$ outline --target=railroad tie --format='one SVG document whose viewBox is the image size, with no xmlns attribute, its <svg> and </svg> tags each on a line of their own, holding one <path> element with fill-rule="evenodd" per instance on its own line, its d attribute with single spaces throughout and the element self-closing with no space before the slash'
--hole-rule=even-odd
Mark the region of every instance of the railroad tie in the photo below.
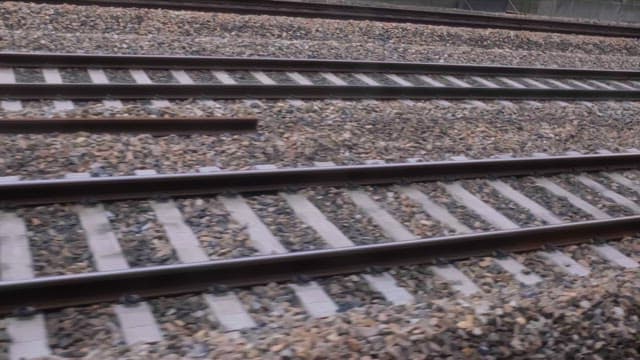
<svg viewBox="0 0 640 360">
<path fill-rule="evenodd" d="M 435 87 L 445 87 L 446 85 L 426 75 L 418 75 L 418 78 L 429 85 Z M 453 105 L 448 101 L 444 100 L 434 100 L 435 103 L 443 107 L 449 107 Z"/>
<path fill-rule="evenodd" d="M 303 195 L 299 193 L 292 193 L 280 192 L 279 195 L 285 199 L 298 218 L 306 224 L 315 230 L 318 235 L 332 248 L 351 247 L 356 245 L 349 239 L 335 225 L 329 221 L 321 211 L 310 201 Z M 372 275 L 362 275 L 372 289 L 382 294 L 386 300 L 395 305 L 402 305 L 414 302 L 414 297 L 404 288 L 398 286 L 396 281 L 390 274 L 386 273 Z"/>
<path fill-rule="evenodd" d="M 415 85 L 399 76 L 395 74 L 385 74 L 386 77 L 393 81 L 397 84 L 404 87 L 414 87 Z M 414 101 L 410 100 L 401 100 L 401 102 L 407 105 L 414 105 L 415 103 Z"/>
<path fill-rule="evenodd" d="M 176 252 L 178 259 L 183 263 L 192 263 L 208 261 L 209 258 L 190 227 L 186 224 L 180 211 L 172 199 L 164 202 L 156 201 L 150 202 L 158 221 L 163 227 L 169 241 Z M 254 321 L 245 309 L 241 302 L 233 292 L 228 292 L 221 294 L 207 294 L 203 295 L 205 301 L 208 305 L 213 315 L 225 331 L 233 331 L 255 327 L 256 323 Z M 158 174 L 155 170 L 136 170 L 135 174 L 139 176 L 145 176 Z"/>
<path fill-rule="evenodd" d="M 96 84 L 109 84 L 110 82 L 107 76 L 104 71 L 105 70 L 99 69 L 87 69 L 88 73 L 92 82 Z M 102 100 L 103 103 L 106 107 L 121 108 L 124 106 L 120 100 Z"/>
<path fill-rule="evenodd" d="M 510 86 L 514 88 L 521 89 L 525 89 L 528 88 L 524 85 L 512 79 L 504 77 L 498 77 L 497 79 Z M 533 106 L 541 106 L 542 104 L 538 102 L 534 101 L 523 101 L 526 103 Z"/>
<path fill-rule="evenodd" d="M 446 190 L 456 201 L 475 213 L 479 215 L 486 221 L 496 228 L 503 230 L 514 229 L 519 228 L 519 226 L 494 209 L 489 205 L 468 191 L 458 181 L 450 184 L 441 184 Z M 512 275 L 517 280 L 526 285 L 533 285 L 543 280 L 537 274 L 533 273 L 521 264 L 511 257 L 502 259 L 495 259 L 495 262 Z M 471 232 L 471 228 L 464 232 Z"/>
<path fill-rule="evenodd" d="M 471 78 L 476 81 L 485 86 L 491 88 L 499 88 L 500 86 L 484 78 L 477 76 L 472 76 Z M 508 107 L 515 107 L 515 105 L 513 102 L 504 100 L 498 100 L 498 103 Z"/>
<path fill-rule="evenodd" d="M 220 82 L 225 85 L 238 85 L 238 83 L 228 72 L 224 71 L 211 71 L 212 75 Z M 262 104 L 259 100 L 255 99 L 250 99 L 248 100 L 244 100 L 244 103 L 250 107 L 255 104 L 262 106 Z M 265 73 L 263 77 L 268 77 Z M 259 82 L 262 80 L 257 78 Z"/>
<path fill-rule="evenodd" d="M 145 71 L 141 69 L 130 69 L 129 72 L 132 77 L 136 83 L 141 84 L 153 84 L 153 81 L 149 77 Z M 151 106 L 157 108 L 169 107 L 172 104 L 167 100 L 151 100 Z"/>
<path fill-rule="evenodd" d="M 610 215 L 585 201 L 548 178 L 536 178 L 536 183 L 556 196 L 564 198 L 571 204 L 596 219 L 611 219 Z M 624 268 L 637 268 L 639 265 L 636 261 L 625 255 L 611 245 L 605 244 L 591 245 L 592 249 L 605 259 L 612 263 Z M 609 195 L 610 199 L 621 201 L 620 205 L 627 206 L 631 206 L 632 211 L 640 210 L 636 203 L 629 204 L 627 199 L 616 193 L 608 189 L 584 175 L 578 177 L 578 180 L 589 187 L 605 196 Z M 549 155 L 542 153 L 538 153 L 534 156 L 545 157 Z M 580 154 L 575 152 L 569 152 L 570 156 Z"/>
<path fill-rule="evenodd" d="M 305 76 L 303 75 L 298 72 L 287 72 L 286 75 L 295 82 L 300 85 L 303 85 L 308 86 L 313 85 L 312 81 Z M 292 99 L 294 100 L 288 100 L 289 103 L 295 106 L 300 106 L 304 104 L 304 102 L 300 100 Z"/>
<path fill-rule="evenodd" d="M 32 265 L 32 259 L 25 221 L 13 213 L 0 211 L 0 281 L 13 281 L 30 279 L 34 277 Z M 45 357 L 51 355 L 51 351 L 48 345 L 48 339 L 44 315 L 40 313 L 30 317 L 6 317 L 6 330 L 10 339 L 9 350 L 9 360 L 16 360 L 27 358 Z M 7 181 L 19 181 L 18 177 L 11 176 L 7 177 L 0 177 L 0 182 Z"/>
<path fill-rule="evenodd" d="M 171 75 L 181 84 L 188 85 L 196 84 L 195 83 L 191 77 L 183 70 L 172 70 L 170 71 Z M 216 105 L 214 101 L 212 100 L 198 100 L 199 103 L 206 106 L 214 106 Z M 197 109 L 193 109 L 198 113 L 201 113 L 201 111 Z"/>
<path fill-rule="evenodd" d="M 62 84 L 63 82 L 61 75 L 58 69 L 54 68 L 43 68 L 42 73 L 44 77 L 45 82 L 51 84 Z M 53 102 L 55 111 L 68 111 L 74 109 L 74 105 L 72 101 L 68 100 L 54 100 Z"/>
<path fill-rule="evenodd" d="M 259 253 L 264 255 L 275 254 L 283 254 L 289 252 L 272 233 L 248 204 L 241 196 L 218 196 L 219 199 L 234 220 L 239 224 L 245 227 L 253 246 Z M 303 307 L 310 316 L 320 318 L 334 315 L 339 310 L 337 306 L 321 286 L 315 280 L 304 284 L 289 284 L 289 286 L 294 292 L 300 301 Z M 212 166 L 207 168 L 199 168 L 200 172 L 220 171 Z"/>
<path fill-rule="evenodd" d="M 76 213 L 79 217 L 82 228 L 86 235 L 87 241 L 93 257 L 94 262 L 98 271 L 111 271 L 128 269 L 129 267 L 118 241 L 111 228 L 107 214 L 102 205 L 98 204 L 94 206 L 88 206 L 80 205 L 76 206 Z M 128 344 L 157 342 L 162 340 L 162 334 L 156 322 L 148 302 L 141 301 L 133 304 L 122 304 L 114 305 L 113 309 L 118 319 L 125 340 Z M 85 173 L 66 174 L 66 178 L 88 178 L 91 174 Z"/>
<path fill-rule="evenodd" d="M 394 241 L 405 241 L 418 238 L 408 230 L 404 225 L 399 222 L 390 214 L 376 203 L 369 195 L 362 191 L 358 190 L 347 190 L 347 193 L 355 204 L 380 227 L 385 234 Z M 481 290 L 463 273 L 452 265 L 444 266 L 431 266 L 430 268 L 435 274 L 448 281 L 451 287 L 466 296 L 474 294 Z M 328 162 L 316 162 L 315 166 L 335 166 L 335 164 Z M 368 161 L 369 165 L 380 161 Z"/>
<path fill-rule="evenodd" d="M 458 233 L 471 233 L 472 229 L 461 223 L 446 209 L 434 203 L 429 197 L 413 186 L 401 186 L 399 190 L 413 201 L 421 205 L 427 214 Z M 457 193 L 452 196 L 460 201 L 466 206 L 473 206 L 485 216 L 489 216 L 495 224 L 492 225 L 502 229 L 511 229 L 519 227 L 494 209 L 467 191 L 458 183 L 454 183 L 450 189 Z M 510 273 L 516 280 L 526 285 L 534 285 L 542 280 L 538 275 L 529 271 L 526 267 L 510 257 L 506 257 L 493 260 L 506 271 Z M 463 157 L 455 157 L 454 160 L 467 160 Z"/>
<path fill-rule="evenodd" d="M 456 86 L 464 88 L 470 88 L 473 86 L 472 85 L 464 81 L 453 76 L 447 75 L 443 76 L 444 80 L 445 79 Z M 487 108 L 487 106 L 484 102 L 476 100 L 467 100 L 466 102 L 472 106 L 476 106 L 482 108 Z"/>
<path fill-rule="evenodd" d="M 609 82 L 622 88 L 626 90 L 637 90 L 637 89 L 631 86 L 626 84 L 619 81 L 614 80 L 610 80 Z"/>
<path fill-rule="evenodd" d="M 523 78 L 522 80 L 527 83 L 537 88 L 542 89 L 551 89 L 551 87 L 546 85 L 541 82 L 540 81 L 528 78 Z M 553 103 L 563 106 L 569 106 L 568 102 L 562 101 L 553 101 Z"/>
<path fill-rule="evenodd" d="M 549 211 L 502 181 L 488 181 L 489 185 L 501 194 L 529 211 L 534 215 L 550 224 L 559 224 L 563 222 Z M 513 222 L 484 202 L 476 197 L 479 206 L 475 206 L 471 203 L 462 203 L 468 208 L 489 223 L 499 229 L 505 230 L 508 229 L 519 228 L 519 226 Z M 554 263 L 561 269 L 569 274 L 576 276 L 585 276 L 589 274 L 589 270 L 578 263 L 567 255 L 560 251 L 539 251 L 541 256 Z M 528 270 L 503 261 L 498 264 L 508 266 L 503 268 L 511 273 L 525 283 L 533 284 L 543 280 L 536 274 L 532 273 Z M 469 160 L 463 156 L 452 157 L 453 160 Z M 498 156 L 498 158 L 510 158 L 510 156 Z"/>
<path fill-rule="evenodd" d="M 15 84 L 16 80 L 14 72 L 12 68 L 0 68 L 0 83 L 9 84 Z M 20 111 L 23 109 L 21 101 L 15 100 L 1 100 L 0 104 L 5 111 Z"/>
</svg>

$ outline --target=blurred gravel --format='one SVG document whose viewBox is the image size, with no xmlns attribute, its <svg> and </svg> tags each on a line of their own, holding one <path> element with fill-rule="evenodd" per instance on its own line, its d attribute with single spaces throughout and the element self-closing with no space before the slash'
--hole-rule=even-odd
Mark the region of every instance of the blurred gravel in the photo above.
<svg viewBox="0 0 640 360">
<path fill-rule="evenodd" d="M 356 245 L 372 244 L 381 242 L 390 241 L 382 231 L 363 211 L 358 208 L 348 195 L 344 189 L 329 187 L 316 187 L 303 189 L 299 192 L 305 195 L 309 201 L 313 203 L 342 233 Z"/>
<path fill-rule="evenodd" d="M 104 175 L 125 175 L 141 168 L 154 169 L 161 173 L 185 172 L 194 171 L 199 167 L 216 165 L 227 169 L 247 169 L 255 165 L 268 163 L 283 166 L 311 165 L 315 161 L 333 161 L 339 164 L 357 164 L 369 159 L 380 159 L 396 163 L 416 156 L 439 161 L 462 153 L 471 158 L 486 158 L 503 152 L 525 157 L 536 151 L 557 154 L 572 150 L 588 153 L 601 149 L 621 151 L 631 147 L 640 147 L 640 135 L 637 115 L 639 107 L 630 105 L 602 103 L 593 108 L 580 104 L 565 106 L 549 102 L 535 108 L 525 104 L 512 108 L 490 103 L 487 108 L 461 106 L 455 102 L 447 108 L 430 101 L 408 105 L 398 101 L 353 102 L 337 101 L 313 101 L 297 107 L 284 101 L 261 101 L 262 105 L 250 108 L 243 102 L 215 102 L 220 106 L 208 107 L 196 101 L 174 102 L 172 107 L 159 109 L 129 103 L 121 110 L 108 110 L 98 103 L 70 111 L 69 116 L 118 116 L 225 115 L 231 116 L 254 115 L 261 120 L 256 134 L 231 134 L 153 137 L 148 135 L 90 134 L 86 133 L 42 135 L 0 135 L 0 173 L 7 175 L 21 175 L 27 178 L 61 178 L 65 173 L 86 171 Z M 31 102 L 24 115 L 52 116 L 49 106 L 36 108 Z"/>
<path fill-rule="evenodd" d="M 180 211 L 186 223 L 192 230 L 198 239 L 202 247 L 209 256 L 214 259 L 223 258 L 231 258 L 255 255 L 257 251 L 252 246 L 246 230 L 240 225 L 232 220 L 230 216 L 223 206 L 217 199 L 211 198 L 190 198 L 175 200 Z"/>
<path fill-rule="evenodd" d="M 282 244 L 288 251 L 304 251 L 322 249 L 327 247 L 326 244 L 312 228 L 299 219 L 283 198 L 277 195 L 261 195 L 257 196 L 244 197 L 249 205 L 271 232 Z"/>
<path fill-rule="evenodd" d="M 15 213 L 24 220 L 27 227 L 27 233 L 32 251 L 32 257 L 35 276 L 57 275 L 95 271 L 92 257 L 85 239 L 84 232 L 81 227 L 80 222 L 72 207 L 67 205 L 51 205 L 28 208 L 20 208 Z"/>
<path fill-rule="evenodd" d="M 138 267 L 168 264 L 173 264 L 178 262 L 176 254 L 172 248 L 161 224 L 157 222 L 152 208 L 147 202 L 133 201 L 121 201 L 105 205 L 111 226 L 122 248 L 125 257 L 130 267 Z"/>
<path fill-rule="evenodd" d="M 316 19 L 306 19 L 268 16 L 246 16 L 178 11 L 135 9 L 118 10 L 114 8 L 38 5 L 4 2 L 0 18 L 6 31 L 38 31 L 67 34 L 74 33 L 150 36 L 164 37 L 171 36 L 192 37 L 247 38 L 265 41 L 281 40 L 292 41 L 336 41 L 348 43 L 370 42 L 385 45 L 398 43 L 411 45 L 434 44 L 453 47 L 470 44 L 477 48 L 516 50 L 530 50 L 547 51 L 552 50 L 595 55 L 613 53 L 636 56 L 640 54 L 637 39 L 614 39 L 603 37 L 570 35 L 489 29 L 453 28 L 438 26 Z"/>
<path fill-rule="evenodd" d="M 602 260 L 588 244 L 561 249 L 592 271 L 584 278 L 568 276 L 535 253 L 513 255 L 545 281 L 530 287 L 519 284 L 490 258 L 473 258 L 455 264 L 483 290 L 472 297 L 462 297 L 425 265 L 393 268 L 388 273 L 417 298 L 414 305 L 390 306 L 357 275 L 318 280 L 340 307 L 337 317 L 310 319 L 286 284 L 272 284 L 234 291 L 259 327 L 227 334 L 221 331 L 198 294 L 149 301 L 166 338 L 161 343 L 125 346 L 110 306 L 100 305 L 52 312 L 45 315 L 55 358 L 116 359 L 245 358 L 476 359 L 638 359 L 640 281 L 635 270 L 621 270 Z M 105 108 L 101 102 L 81 102 L 64 116 L 259 116 L 258 133 L 154 137 L 146 135 L 95 134 L 0 135 L 0 175 L 20 175 L 28 179 L 59 178 L 69 172 L 89 172 L 95 176 L 126 175 L 143 168 L 165 173 L 192 172 L 202 166 L 218 166 L 225 169 L 247 169 L 262 163 L 283 167 L 310 166 L 316 161 L 332 161 L 338 164 L 360 164 L 371 158 L 397 163 L 415 157 L 439 161 L 457 155 L 483 159 L 500 153 L 524 157 L 534 152 L 560 154 L 570 150 L 591 153 L 602 148 L 617 152 L 640 146 L 639 103 L 622 102 L 561 104 L 543 101 L 539 106 L 516 102 L 513 108 L 493 101 L 480 108 L 452 100 L 450 107 L 426 100 L 409 104 L 398 101 L 308 101 L 299 106 L 286 101 L 217 101 L 212 107 L 191 99 L 160 109 L 143 102 L 125 102 L 122 109 Z M 0 48 L 5 51 L 48 51 L 97 53 L 296 57 L 637 69 L 640 65 L 640 40 L 401 24 L 167 11 L 43 5 L 3 2 L 0 6 Z M 16 210 L 27 224 L 37 276 L 95 271 L 78 219 L 70 206 L 55 205 Z M 112 227 L 133 267 L 177 261 L 148 203 L 129 201 L 106 204 Z M 234 222 L 216 198 L 176 199 L 176 204 L 211 259 L 255 255 L 245 229 Z M 378 227 L 356 207 L 343 188 L 311 188 L 300 191 L 357 245 L 389 241 Z M 280 195 L 250 196 L 249 203 L 290 250 L 326 247 L 317 234 L 295 217 Z M 392 187 L 362 187 L 417 236 L 424 237 L 450 233 Z M 504 180 L 569 222 L 591 218 L 562 199 L 540 191 L 531 178 Z M 541 224 L 525 210 L 499 196 L 482 179 L 462 185 L 523 227 Z M 493 229 L 478 216 L 452 201 L 440 183 L 425 183 L 416 185 L 475 231 Z M 558 177 L 569 189 L 603 206 L 612 216 L 629 213 L 568 178 Z M 57 116 L 50 101 L 24 102 L 25 111 L 12 113 L 0 112 L 0 117 Z M 640 260 L 639 239 L 627 238 L 613 244 L 635 260 Z M 41 71 L 20 68 L 16 73 L 18 81 L 43 81 Z M 66 82 L 89 81 L 86 73 L 64 69 L 61 74 Z M 115 82 L 133 82 L 127 71 L 107 70 L 108 77 Z M 0 320 L 0 358 L 6 357 L 8 344 L 4 321 Z M 167 71 L 149 71 L 149 77 L 158 82 L 176 82 Z M 639 195 L 599 178 L 614 190 L 637 201 Z M 195 81 L 215 81 L 209 72 L 188 71 Z M 254 81 L 247 73 L 237 74 L 242 82 Z M 388 78 L 374 73 L 375 80 L 387 82 Z M 352 84 L 360 82 L 352 77 L 344 77 Z M 636 171 L 629 178 L 640 180 Z"/>
<path fill-rule="evenodd" d="M 118 326 L 118 321 L 110 306 L 98 305 L 70 308 L 46 314 L 46 325 L 49 336 L 49 342 L 53 355 L 65 359 L 90 358 L 100 357 L 100 353 L 107 351 L 113 351 L 112 358 L 118 357 L 126 352 L 126 348 L 122 347 L 124 341 Z"/>
<path fill-rule="evenodd" d="M 163 328 L 171 334 L 168 340 L 156 345 L 137 346 L 130 349 L 119 347 L 101 348 L 93 354 L 102 358 L 160 359 L 183 356 L 223 358 L 300 358 L 353 357 L 374 359 L 412 358 L 459 359 L 468 358 L 489 359 L 512 358 L 522 359 L 575 358 L 576 354 L 589 359 L 633 359 L 638 357 L 637 346 L 640 315 L 634 299 L 640 296 L 638 279 L 634 271 L 621 272 L 610 269 L 588 277 L 562 282 L 548 281 L 536 288 L 522 288 L 511 284 L 481 297 L 461 299 L 446 291 L 446 285 L 416 283 L 419 303 L 413 305 L 394 307 L 375 303 L 355 308 L 326 319 L 306 319 L 282 298 L 274 297 L 263 303 L 253 303 L 261 298 L 239 296 L 257 308 L 268 306 L 276 322 L 262 322 L 262 327 L 237 333 L 224 334 L 200 322 L 192 326 L 179 321 L 178 312 L 165 312 L 162 318 Z M 477 313 L 473 307 L 488 300 L 490 305 L 484 313 Z M 172 309 L 183 309 L 182 305 L 165 303 Z M 420 270 L 412 268 L 406 273 L 415 276 Z M 275 286 L 268 286 L 269 294 L 274 295 Z M 416 279 L 432 278 L 427 274 Z M 402 278 L 395 270 L 393 275 Z"/>
</svg>

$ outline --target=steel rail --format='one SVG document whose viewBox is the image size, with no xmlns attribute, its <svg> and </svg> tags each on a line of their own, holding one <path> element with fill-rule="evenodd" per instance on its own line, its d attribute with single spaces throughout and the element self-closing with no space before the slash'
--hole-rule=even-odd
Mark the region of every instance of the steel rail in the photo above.
<svg viewBox="0 0 640 360">
<path fill-rule="evenodd" d="M 340 186 L 403 183 L 426 181 L 508 176 L 545 175 L 570 172 L 636 169 L 640 166 L 640 153 L 621 153 L 614 154 L 578 155 L 456 161 L 345 166 L 294 168 L 263 170 L 223 171 L 212 173 L 191 173 L 143 176 L 126 176 L 78 179 L 33 180 L 10 182 L 0 182 L 0 205 L 10 206 L 21 205 L 38 205 L 63 202 L 83 202 L 188 196 L 285 190 L 311 186 Z"/>
<path fill-rule="evenodd" d="M 157 136 L 164 135 L 209 134 L 223 132 L 243 132 L 256 130 L 258 120 L 254 118 L 188 118 L 184 117 L 172 118 L 150 118 L 129 117 L 125 118 L 22 118 L 0 119 L 0 133 L 67 133 L 74 132 L 109 133 L 144 133 Z"/>
<path fill-rule="evenodd" d="M 444 87 L 410 86 L 361 86 L 349 85 L 345 86 L 313 85 L 244 85 L 192 84 L 186 85 L 166 84 L 0 84 L 0 98 L 22 100 L 58 99 L 85 100 L 121 99 L 136 100 L 157 98 L 168 99 L 189 99 L 193 98 L 218 99 L 341 99 L 349 100 L 364 99 L 414 99 L 418 100 L 439 99 L 455 100 L 465 99 L 500 100 L 581 100 L 589 101 L 608 100 L 640 100 L 640 90 L 598 90 L 519 88 Z"/>
<path fill-rule="evenodd" d="M 563 77 L 572 78 L 606 79 L 627 80 L 640 79 L 640 71 L 632 70 L 622 70 L 532 67 L 488 65 L 399 62 L 386 62 L 351 60 L 303 59 L 277 58 L 245 58 L 194 56 L 122 55 L 43 53 L 27 53 L 1 52 L 0 57 L 0 67 L 15 67 L 96 68 L 188 69 L 202 69 L 236 71 L 290 71 L 313 72 L 340 72 L 414 74 L 441 74 L 479 76 Z"/>
<path fill-rule="evenodd" d="M 163 296 L 205 291 L 215 285 L 238 287 L 293 280 L 301 274 L 311 278 L 361 272 L 375 266 L 388 267 L 427 263 L 436 259 L 461 259 L 473 256 L 491 255 L 496 251 L 515 252 L 536 250 L 549 245 L 557 246 L 579 243 L 592 240 L 611 240 L 640 232 L 640 216 L 627 217 L 500 231 L 421 239 L 407 241 L 324 250 L 297 252 L 281 255 L 256 256 L 252 257 L 187 264 L 160 266 L 119 271 L 47 277 L 21 281 L 0 282 L 0 313 L 6 314 L 22 307 L 32 307 L 37 310 L 44 310 L 118 300 L 125 295 L 137 295 L 143 297 Z"/>
<path fill-rule="evenodd" d="M 623 37 L 640 37 L 640 27 L 631 25 L 605 24 L 526 17 L 522 16 L 509 16 L 477 12 L 425 9 L 328 4 L 274 0 L 189 0 L 185 1 L 163 0 L 21 0 L 36 3 L 42 3 L 88 5 L 185 10 L 281 16 L 393 22 L 400 22 L 435 25 L 524 30 L 543 32 Z"/>
</svg>

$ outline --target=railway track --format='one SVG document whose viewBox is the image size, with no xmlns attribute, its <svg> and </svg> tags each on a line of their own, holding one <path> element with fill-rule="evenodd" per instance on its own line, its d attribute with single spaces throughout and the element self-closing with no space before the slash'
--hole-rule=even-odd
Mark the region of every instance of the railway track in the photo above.
<svg viewBox="0 0 640 360">
<path fill-rule="evenodd" d="M 29 334 L 43 334 L 43 315 L 38 311 L 115 301 L 114 309 L 127 342 L 158 341 L 162 336 L 146 303 L 150 297 L 205 292 L 204 299 L 223 330 L 230 331 L 257 326 L 243 303 L 234 294 L 237 287 L 292 281 L 289 286 L 310 317 L 332 316 L 339 309 L 320 283 L 325 276 L 357 274 L 390 304 L 413 303 L 414 296 L 400 285 L 391 273 L 399 266 L 427 264 L 435 276 L 443 279 L 465 297 L 483 293 L 451 260 L 493 255 L 494 264 L 524 286 L 533 286 L 545 280 L 514 258 L 513 252 L 535 252 L 564 276 L 588 276 L 590 270 L 562 251 L 565 244 L 585 244 L 614 268 L 638 268 L 636 255 L 619 251 L 614 240 L 637 234 L 640 229 L 640 188 L 638 168 L 640 152 L 612 154 L 603 150 L 600 154 L 551 156 L 540 154 L 530 158 L 463 159 L 441 162 L 425 162 L 415 159 L 403 164 L 385 164 L 373 160 L 364 165 L 346 166 L 318 163 L 315 168 L 278 169 L 266 165 L 250 171 L 223 171 L 213 168 L 202 168 L 199 175 L 158 175 L 151 171 L 138 171 L 136 177 L 90 178 L 84 174 L 71 174 L 64 180 L 28 181 L 5 177 L 0 184 L 0 197 L 6 202 L 0 216 L 2 275 L 0 286 L 0 312 L 14 315 L 10 320 L 15 329 L 30 329 Z M 71 202 L 84 232 L 96 271 L 56 276 L 34 276 L 33 264 L 41 260 L 35 251 L 32 261 L 28 230 L 35 220 L 21 217 L 25 205 L 47 205 L 56 202 Z M 107 204 L 96 201 L 145 199 L 163 228 L 180 263 L 131 268 L 114 230 Z M 212 260 L 178 204 L 180 199 L 157 198 L 158 193 L 173 196 L 215 195 L 227 215 L 247 233 L 249 247 L 254 256 L 228 255 Z M 367 241 L 346 237 L 344 225 L 323 212 L 317 191 L 313 197 L 306 189 L 326 189 L 335 186 L 360 213 L 379 229 L 383 237 Z M 255 207 L 264 196 L 278 199 L 321 240 L 308 249 L 282 240 L 274 231 L 281 231 Z M 426 236 L 418 232 L 397 202 L 403 195 L 443 229 Z M 13 356 L 45 349 L 41 339 L 27 351 L 19 343 L 12 345 Z M 557 202 L 565 202 L 582 216 L 554 213 Z M 507 214 L 499 206 L 506 201 L 515 204 Z M 476 222 L 460 214 L 466 213 L 475 215 Z M 12 338 L 20 337 L 20 330 L 13 330 Z M 451 199 L 444 201 L 438 190 Z M 495 193 L 487 196 L 487 187 Z"/>
<path fill-rule="evenodd" d="M 2 53 L 0 57 L 1 73 L 0 94 L 5 110 L 21 109 L 20 100 L 53 99 L 62 110 L 73 106 L 70 100 L 103 100 L 107 106 L 121 106 L 121 99 L 223 99 L 446 99 L 524 100 L 637 100 L 640 96 L 640 71 L 625 71 L 456 65 L 376 62 L 281 59 L 255 59 L 147 56 L 36 54 Z M 148 71 L 154 71 L 156 80 L 149 76 Z"/>
<path fill-rule="evenodd" d="M 630 25 L 589 23 L 537 18 L 457 11 L 413 9 L 390 7 L 361 6 L 270 0 L 271 1 L 249 0 L 198 0 L 182 1 L 160 0 L 64 0 L 67 4 L 149 8 L 220 12 L 228 12 L 232 13 L 300 17 L 398 22 L 436 25 L 521 30 L 603 36 L 628 37 L 639 37 L 640 27 Z M 47 0 L 27 0 L 30 2 L 59 4 L 59 1 Z"/>
</svg>

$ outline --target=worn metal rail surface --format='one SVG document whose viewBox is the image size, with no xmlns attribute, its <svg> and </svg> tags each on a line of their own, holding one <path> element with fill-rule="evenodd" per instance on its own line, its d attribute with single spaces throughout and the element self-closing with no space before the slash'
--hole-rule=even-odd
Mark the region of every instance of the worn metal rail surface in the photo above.
<svg viewBox="0 0 640 360">
<path fill-rule="evenodd" d="M 152 118 L 126 117 L 124 118 L 22 118 L 0 119 L 0 133 L 49 133 L 53 132 L 64 133 L 81 131 L 95 133 L 112 133 L 116 132 L 141 133 L 156 135 L 163 135 L 206 134 L 222 132 L 236 132 L 255 131 L 257 127 L 257 118 L 187 118 L 183 117 L 173 118 Z"/>
<path fill-rule="evenodd" d="M 640 153 L 620 153 L 616 154 L 576 155 L 545 157 L 535 157 L 500 159 L 387 164 L 276 169 L 268 170 L 225 171 L 210 173 L 196 173 L 138 176 L 126 176 L 80 179 L 40 180 L 8 182 L 0 182 L 0 205 L 38 205 L 62 202 L 139 199 L 159 197 L 205 195 L 234 192 L 273 191 L 312 186 L 340 186 L 396 183 L 505 176 L 519 176 L 564 173 L 568 172 L 637 169 L 640 165 Z"/>
<path fill-rule="evenodd" d="M 291 253 L 282 255 L 257 256 L 245 258 L 188 264 L 161 266 L 129 270 L 48 277 L 22 281 L 0 282 L 0 313 L 10 313 L 25 307 L 43 310 L 118 300 L 125 295 L 136 295 L 144 297 L 162 296 L 202 291 L 221 286 L 248 286 L 280 281 L 294 280 L 301 275 L 312 277 L 346 274 L 365 271 L 374 266 L 394 266 L 424 263 L 440 259 L 461 259 L 471 256 L 490 255 L 496 251 L 516 252 L 536 250 L 548 245 L 564 245 L 588 241 L 593 239 L 608 240 L 638 233 L 640 229 L 640 215 L 615 219 L 601 220 L 501 231 L 422 239 L 410 241 Z"/>
<path fill-rule="evenodd" d="M 190 0 L 184 1 L 164 0 L 24 0 L 29 2 L 57 4 L 62 3 L 85 5 L 149 8 L 219 12 L 316 18 L 341 19 L 398 22 L 452 26 L 522 30 L 544 32 L 623 37 L 640 37 L 640 27 L 624 24 L 604 24 L 515 16 L 500 15 L 477 12 L 391 7 L 344 5 L 272 0 Z"/>
<path fill-rule="evenodd" d="M 251 58 L 161 55 L 111 55 L 89 54 L 0 52 L 0 67 L 79 68 L 170 69 L 199 69 L 237 71 L 285 71 L 373 73 L 418 74 L 422 73 L 476 76 L 501 76 L 546 77 L 603 79 L 624 80 L 640 80 L 640 71 L 634 70 L 585 69 L 571 68 L 555 68 L 485 65 L 374 61 L 313 59 L 273 58 Z"/>
</svg>

